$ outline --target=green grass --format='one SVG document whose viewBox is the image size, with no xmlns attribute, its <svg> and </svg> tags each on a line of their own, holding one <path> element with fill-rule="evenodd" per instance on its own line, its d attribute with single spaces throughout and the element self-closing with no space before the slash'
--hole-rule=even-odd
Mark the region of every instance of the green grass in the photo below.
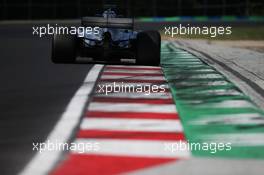
<svg viewBox="0 0 264 175">
<path fill-rule="evenodd" d="M 232 34 L 228 35 L 219 35 L 215 37 L 211 37 L 208 35 L 174 35 L 174 38 L 182 38 L 195 39 L 199 39 L 218 40 L 264 40 L 264 26 L 252 26 L 248 27 L 232 27 Z M 169 37 L 169 35 L 165 35 L 163 30 L 162 33 L 161 31 L 163 37 Z"/>
</svg>

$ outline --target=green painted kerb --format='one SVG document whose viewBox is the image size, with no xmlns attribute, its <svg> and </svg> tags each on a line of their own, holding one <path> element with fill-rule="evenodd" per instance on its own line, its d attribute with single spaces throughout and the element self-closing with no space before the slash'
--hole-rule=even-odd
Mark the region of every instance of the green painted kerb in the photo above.
<svg viewBox="0 0 264 175">
<path fill-rule="evenodd" d="M 264 16 L 173 16 L 171 17 L 140 17 L 136 18 L 137 21 L 142 22 L 179 22 L 184 21 L 205 22 L 215 21 L 228 22 L 237 22 L 241 21 L 248 22 L 264 22 Z"/>
<path fill-rule="evenodd" d="M 236 86 L 232 83 L 224 76 L 213 68 L 203 62 L 197 57 L 184 50 L 179 49 L 169 42 L 162 42 L 161 62 L 165 76 L 169 83 L 175 103 L 183 125 L 186 138 L 193 149 L 192 154 L 196 156 L 211 156 L 222 157 L 245 158 L 264 158 L 264 113 Z M 218 146 L 217 150 L 214 146 Z"/>
</svg>

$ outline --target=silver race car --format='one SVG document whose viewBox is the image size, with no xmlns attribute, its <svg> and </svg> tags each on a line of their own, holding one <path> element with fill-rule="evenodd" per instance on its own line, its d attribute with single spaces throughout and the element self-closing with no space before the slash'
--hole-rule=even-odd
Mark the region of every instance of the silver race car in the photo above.
<svg viewBox="0 0 264 175">
<path fill-rule="evenodd" d="M 107 9 L 101 16 L 91 17 L 83 17 L 81 23 L 83 27 L 92 27 L 97 29 L 93 32 L 86 32 L 81 36 L 79 32 L 75 35 L 67 34 L 54 34 L 52 42 L 52 61 L 55 63 L 78 63 L 78 60 L 85 60 L 86 63 L 117 64 L 128 64 L 143 65 L 158 66 L 160 63 L 160 50 L 161 38 L 158 31 L 134 31 L 134 20 L 131 18 L 124 18 L 117 16 L 113 10 Z"/>
</svg>

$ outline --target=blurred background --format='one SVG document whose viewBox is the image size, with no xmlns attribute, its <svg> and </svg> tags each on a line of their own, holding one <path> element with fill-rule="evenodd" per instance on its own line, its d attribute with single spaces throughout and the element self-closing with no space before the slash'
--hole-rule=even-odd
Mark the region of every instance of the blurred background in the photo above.
<svg viewBox="0 0 264 175">
<path fill-rule="evenodd" d="M 100 12 L 101 9 L 107 4 L 115 4 L 122 13 L 122 14 L 127 16 L 144 17 L 151 16 L 158 17 L 165 16 L 169 17 L 176 16 L 238 16 L 242 17 L 255 16 L 264 16 L 264 1 L 260 0 L 188 0 L 137 0 L 115 0 L 111 1 L 103 0 L 0 0 L 0 20 L 27 19 L 72 19 L 87 15 L 93 15 Z"/>
</svg>

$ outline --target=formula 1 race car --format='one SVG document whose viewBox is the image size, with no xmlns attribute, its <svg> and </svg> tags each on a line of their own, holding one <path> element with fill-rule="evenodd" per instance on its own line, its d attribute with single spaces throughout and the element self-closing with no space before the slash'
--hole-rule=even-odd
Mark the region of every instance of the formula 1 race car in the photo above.
<svg viewBox="0 0 264 175">
<path fill-rule="evenodd" d="M 81 23 L 83 27 L 93 27 L 97 29 L 95 33 L 87 32 L 82 36 L 78 33 L 76 35 L 66 34 L 54 34 L 52 42 L 52 61 L 55 63 L 74 63 L 78 62 L 78 58 L 86 58 L 81 60 L 86 60 L 86 63 L 115 64 L 128 64 L 143 65 L 158 66 L 160 63 L 160 52 L 161 38 L 158 31 L 134 31 L 134 20 L 131 18 L 126 18 L 118 17 L 114 11 L 108 8 L 101 16 L 91 17 L 83 17 Z"/>
</svg>

